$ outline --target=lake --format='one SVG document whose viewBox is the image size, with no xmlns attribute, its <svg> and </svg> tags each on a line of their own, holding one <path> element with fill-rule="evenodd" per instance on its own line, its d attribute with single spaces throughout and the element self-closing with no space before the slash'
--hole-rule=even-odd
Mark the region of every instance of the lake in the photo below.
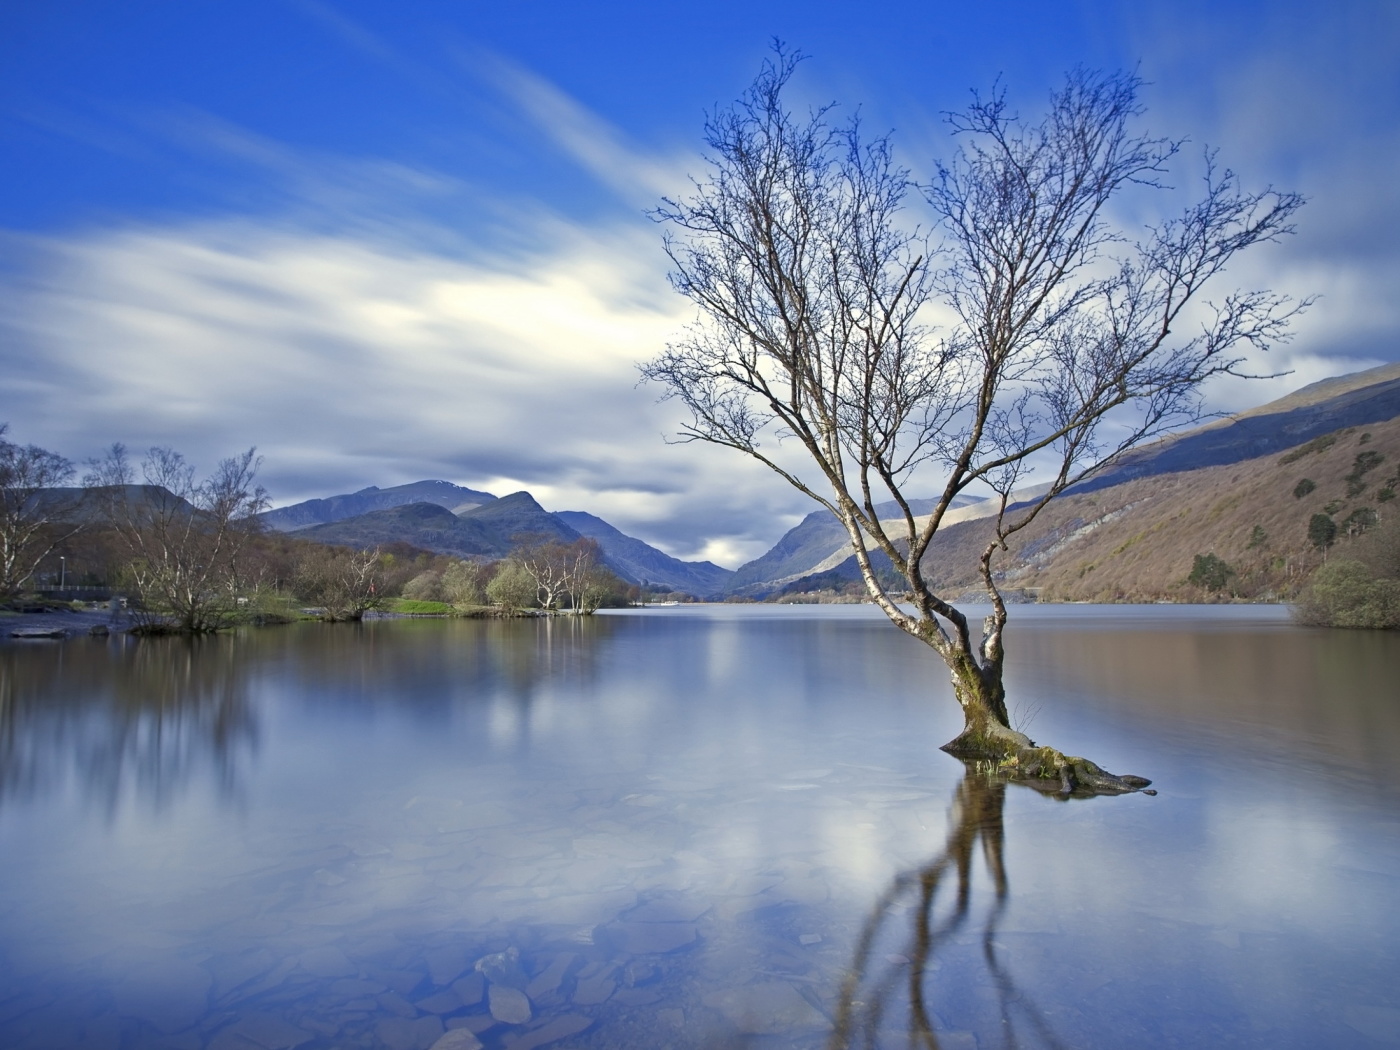
<svg viewBox="0 0 1400 1050">
<path fill-rule="evenodd" d="M 1069 801 L 981 778 L 936 748 L 962 728 L 941 664 L 866 606 L 673 606 L 552 620 L 488 621 L 394 620 L 251 630 L 205 640 L 80 639 L 0 645 L 0 1046 L 191 1050 L 752 1047 L 1380 1047 L 1400 1044 L 1400 635 L 1297 628 L 1277 606 L 1015 606 L 1009 631 L 1009 708 L 1031 736 L 1119 772 L 1151 777 L 1160 794 Z"/>
</svg>

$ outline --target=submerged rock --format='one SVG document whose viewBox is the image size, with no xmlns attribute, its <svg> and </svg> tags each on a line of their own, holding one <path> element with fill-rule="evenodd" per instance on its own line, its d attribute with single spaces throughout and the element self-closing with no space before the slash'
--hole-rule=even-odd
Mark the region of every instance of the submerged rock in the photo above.
<svg viewBox="0 0 1400 1050">
<path fill-rule="evenodd" d="M 693 943 L 698 937 L 697 927 L 688 923 L 619 922 L 608 928 L 609 937 L 619 949 L 629 954 L 661 954 L 676 951 Z"/>
<path fill-rule="evenodd" d="M 529 982 L 519 962 L 520 955 L 518 948 L 512 947 L 505 951 L 483 957 L 475 963 L 475 970 L 494 986 L 502 986 L 522 991 Z"/>
<path fill-rule="evenodd" d="M 471 1031 L 465 1028 L 457 1028 L 448 1031 L 432 1044 L 429 1050 L 482 1050 L 483 1044 Z"/>
<path fill-rule="evenodd" d="M 502 1023 L 513 1024 L 526 1024 L 532 1019 L 532 1012 L 530 1000 L 523 991 L 502 985 L 492 984 L 488 992 L 488 1003 L 491 1016 Z"/>
<path fill-rule="evenodd" d="M 794 1028 L 817 1029 L 829 1026 L 827 1018 L 804 998 L 792 985 L 782 982 L 765 982 L 742 988 L 720 990 L 704 996 L 702 1002 L 720 1013 L 744 1035 L 777 1035 Z"/>
</svg>

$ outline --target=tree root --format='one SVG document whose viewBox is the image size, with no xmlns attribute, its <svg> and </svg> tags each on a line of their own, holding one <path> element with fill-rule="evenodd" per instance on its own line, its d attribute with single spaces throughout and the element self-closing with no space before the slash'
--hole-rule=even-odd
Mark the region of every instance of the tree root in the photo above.
<svg viewBox="0 0 1400 1050">
<path fill-rule="evenodd" d="M 1085 758 L 1066 755 L 1052 747 L 1032 747 L 1021 749 L 996 764 L 996 771 L 1016 781 L 1046 793 L 1066 797 L 1086 797 L 1100 795 L 1116 795 L 1138 792 L 1155 795 L 1155 790 L 1149 790 L 1150 780 L 1137 776 L 1112 774 Z"/>
<path fill-rule="evenodd" d="M 1115 775 L 1082 757 L 1067 755 L 1051 747 L 1037 746 L 1027 735 L 991 722 L 969 728 L 940 748 L 974 768 L 1061 798 L 1080 798 L 1141 792 L 1155 796 L 1156 791 L 1148 790 L 1151 780 L 1131 775 Z"/>
</svg>

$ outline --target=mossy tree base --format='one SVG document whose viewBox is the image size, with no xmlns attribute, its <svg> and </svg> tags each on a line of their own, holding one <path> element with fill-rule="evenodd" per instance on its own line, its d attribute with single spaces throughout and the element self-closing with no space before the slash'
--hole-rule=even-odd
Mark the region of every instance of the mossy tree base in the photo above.
<svg viewBox="0 0 1400 1050">
<path fill-rule="evenodd" d="M 943 746 L 942 750 L 989 773 L 1063 798 L 1126 794 L 1136 792 L 1157 793 L 1148 789 L 1152 781 L 1138 776 L 1111 774 L 1088 759 L 1067 755 L 1057 749 L 1037 745 L 1023 734 L 1002 726 L 984 725 L 964 730 L 963 734 Z"/>
</svg>

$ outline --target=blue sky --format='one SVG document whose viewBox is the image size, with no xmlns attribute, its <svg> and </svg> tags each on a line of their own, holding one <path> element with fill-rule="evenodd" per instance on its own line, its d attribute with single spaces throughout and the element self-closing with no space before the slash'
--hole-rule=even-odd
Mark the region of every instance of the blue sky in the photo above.
<svg viewBox="0 0 1400 1050">
<path fill-rule="evenodd" d="M 806 99 L 860 107 L 870 126 L 894 129 L 902 156 L 917 171 L 949 151 L 938 116 L 1001 77 L 1011 96 L 1033 110 L 1068 67 L 1137 68 L 1147 80 L 1145 129 L 1216 146 L 1250 186 L 1272 183 L 1310 197 L 1295 238 L 1238 268 L 1235 279 L 1322 297 L 1268 367 L 1293 371 L 1284 379 L 1211 388 L 1215 408 L 1247 407 L 1324 376 L 1400 359 L 1400 5 L 1388 2 L 887 3 L 875 8 L 816 3 L 517 5 L 451 2 L 49 0 L 0 6 L 0 416 L 15 437 L 84 459 L 111 442 L 174 445 L 202 465 L 255 443 L 266 458 L 262 476 L 277 503 L 434 476 L 501 493 L 528 487 L 550 509 L 587 509 L 677 554 L 735 564 L 760 552 L 810 508 L 778 479 L 722 450 L 664 444 L 677 416 L 636 384 L 635 363 L 654 354 L 691 314 L 667 288 L 658 232 L 644 212 L 698 170 L 702 114 L 743 90 L 775 34 L 810 55 L 796 88 Z"/>
</svg>

